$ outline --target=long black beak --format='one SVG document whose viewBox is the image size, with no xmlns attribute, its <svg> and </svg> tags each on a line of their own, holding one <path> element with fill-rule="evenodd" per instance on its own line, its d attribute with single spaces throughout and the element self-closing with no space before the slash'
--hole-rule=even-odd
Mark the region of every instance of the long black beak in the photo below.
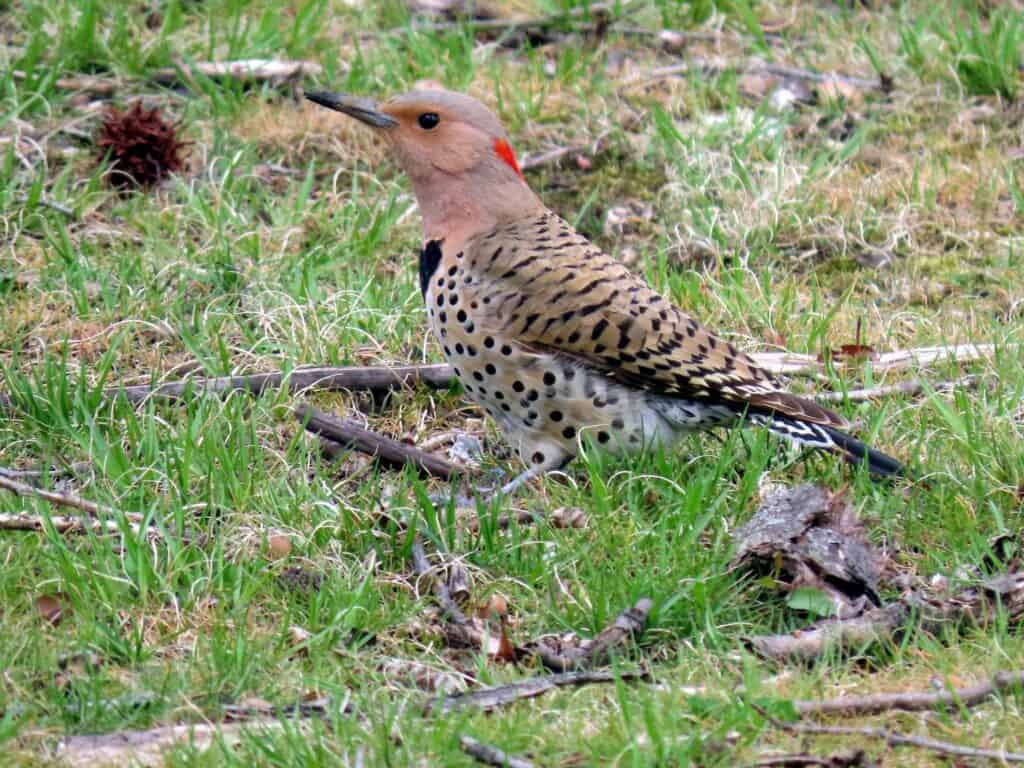
<svg viewBox="0 0 1024 768">
<path fill-rule="evenodd" d="M 340 93 L 316 92 L 306 92 L 305 97 L 315 103 L 333 110 L 341 112 L 375 128 L 395 128 L 399 123 L 395 118 L 379 110 L 377 105 L 374 101 Z"/>
</svg>

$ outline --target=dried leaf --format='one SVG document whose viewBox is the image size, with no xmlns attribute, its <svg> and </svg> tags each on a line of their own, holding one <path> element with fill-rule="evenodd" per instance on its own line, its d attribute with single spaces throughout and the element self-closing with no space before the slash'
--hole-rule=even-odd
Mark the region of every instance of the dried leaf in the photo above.
<svg viewBox="0 0 1024 768">
<path fill-rule="evenodd" d="M 508 606 L 506 598 L 499 593 L 495 593 L 489 596 L 488 601 L 478 607 L 477 614 L 480 618 L 485 619 L 494 617 L 499 618 L 505 618 L 508 614 Z"/>
<path fill-rule="evenodd" d="M 515 647 L 511 642 L 508 637 L 504 620 L 502 620 L 500 630 L 499 641 L 497 650 L 494 656 L 497 660 L 509 662 L 515 661 L 517 656 Z"/>
<path fill-rule="evenodd" d="M 282 559 L 286 557 L 290 554 L 292 547 L 292 542 L 290 537 L 284 534 L 273 534 L 268 539 L 268 548 L 271 559 L 276 560 Z"/>
<path fill-rule="evenodd" d="M 56 627 L 67 616 L 71 614 L 71 609 L 68 596 L 64 593 L 59 592 L 51 595 L 42 595 L 36 599 L 36 608 L 42 618 L 52 626 Z"/>
</svg>

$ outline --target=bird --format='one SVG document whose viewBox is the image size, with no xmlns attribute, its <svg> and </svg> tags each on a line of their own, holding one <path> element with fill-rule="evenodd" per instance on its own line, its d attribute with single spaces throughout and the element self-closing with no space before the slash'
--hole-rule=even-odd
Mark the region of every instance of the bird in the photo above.
<svg viewBox="0 0 1024 768">
<path fill-rule="evenodd" d="M 466 394 L 493 419 L 526 468 L 499 490 L 508 495 L 532 478 L 564 467 L 588 445 L 616 453 L 636 453 L 657 444 L 668 450 L 689 432 L 719 427 L 760 426 L 798 445 L 837 454 L 881 477 L 904 476 L 902 463 L 854 438 L 842 417 L 811 400 L 793 394 L 747 354 L 708 329 L 546 207 L 524 178 L 507 132 L 494 112 L 472 96 L 436 87 L 422 87 L 380 102 L 343 93 L 306 92 L 308 100 L 362 122 L 378 134 L 411 182 L 422 219 L 423 242 L 417 273 L 429 326 Z"/>
</svg>

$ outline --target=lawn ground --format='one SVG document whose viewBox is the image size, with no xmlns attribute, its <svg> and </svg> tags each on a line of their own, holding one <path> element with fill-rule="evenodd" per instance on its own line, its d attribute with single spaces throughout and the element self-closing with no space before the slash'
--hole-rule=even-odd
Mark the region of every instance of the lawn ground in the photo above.
<svg viewBox="0 0 1024 768">
<path fill-rule="evenodd" d="M 1024 474 L 1024 240 L 1024 25 L 1021 4 L 778 2 L 619 3 L 600 23 L 557 2 L 494 3 L 498 20 L 564 15 L 529 29 L 476 29 L 468 21 L 421 28 L 424 13 L 399 2 L 184 0 L 165 3 L 9 0 L 0 5 L 0 388 L 12 401 L 0 414 L 0 468 L 62 468 L 38 479 L 43 486 L 152 518 L 160 533 L 111 535 L 0 531 L 0 762 L 96 764 L 60 743 L 68 736 L 224 721 L 226 706 L 330 698 L 327 715 L 243 730 L 226 723 L 217 738 L 163 752 L 166 765 L 473 765 L 458 743 L 468 735 L 545 765 L 743 765 L 776 753 L 830 754 L 861 747 L 884 765 L 943 765 L 936 753 L 847 737 L 794 737 L 767 723 L 758 706 L 786 718 L 790 700 L 967 684 L 1024 664 L 1024 637 L 1001 613 L 985 624 L 918 632 L 800 666 L 777 666 L 747 651 L 746 636 L 797 629 L 815 619 L 767 582 L 731 565 L 731 533 L 751 517 L 765 485 L 811 482 L 842 491 L 902 572 L 960 587 L 991 572 L 993 537 L 1020 537 Z M 299 86 L 387 96 L 426 78 L 475 94 L 498 110 L 521 160 L 572 147 L 526 175 L 550 206 L 742 349 L 823 355 L 855 343 L 880 351 L 965 343 L 995 345 L 985 359 L 884 372 L 866 358 L 792 380 L 795 391 L 842 391 L 920 377 L 933 384 L 919 394 L 836 404 L 866 440 L 915 467 L 918 483 L 877 484 L 831 458 L 797 456 L 759 432 L 694 437 L 673 453 L 614 459 L 593 455 L 520 495 L 477 510 L 434 510 L 425 497 L 444 484 L 373 466 L 356 454 L 330 463 L 290 413 L 302 401 L 419 445 L 454 429 L 482 439 L 485 469 L 518 470 L 493 427 L 456 389 L 403 388 L 384 400 L 361 393 L 204 397 L 136 405 L 100 397 L 104 386 L 326 365 L 439 362 L 441 353 L 426 332 L 416 271 L 420 223 L 408 183 L 363 127 L 299 99 Z M 612 659 L 611 669 L 647 668 L 652 679 L 563 689 L 495 711 L 423 716 L 423 702 L 437 694 L 544 674 L 537 662 L 510 663 L 445 644 L 431 595 L 408 561 L 415 532 L 435 565 L 462 563 L 471 585 L 470 608 L 507 606 L 510 640 L 573 632 L 589 638 L 642 597 L 654 601 L 645 632 Z M 187 142 L 184 167 L 155 188 L 121 194 L 92 142 L 109 105 L 124 109 L 137 99 L 161 109 Z M 990 749 L 1022 749 L 1024 694 L 1017 690 L 968 710 L 845 719 Z M 323 68 L 295 82 L 252 84 L 194 73 L 193 63 L 256 58 L 310 60 Z M 0 492 L 0 514 L 57 515 L 44 501 Z M 821 83 L 767 73 L 764 62 L 864 78 Z M 496 515 L 529 509 L 550 521 L 497 528 Z M 59 79 L 97 76 L 117 89 L 100 95 Z M 577 510 L 583 527 L 555 527 L 549 517 L 558 508 Z M 970 373 L 973 386 L 938 387 Z"/>
</svg>

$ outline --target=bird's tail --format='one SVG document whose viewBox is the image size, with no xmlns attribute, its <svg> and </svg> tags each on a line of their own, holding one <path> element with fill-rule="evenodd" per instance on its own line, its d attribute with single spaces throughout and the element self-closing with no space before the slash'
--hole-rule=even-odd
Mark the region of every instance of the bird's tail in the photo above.
<svg viewBox="0 0 1024 768">
<path fill-rule="evenodd" d="M 798 444 L 839 454 L 851 463 L 860 465 L 866 462 L 870 473 L 877 477 L 906 477 L 906 470 L 903 464 L 897 460 L 868 446 L 850 435 L 834 427 L 790 418 L 776 412 L 767 414 L 761 413 L 749 414 L 750 421 L 766 426 L 772 432 Z"/>
</svg>

